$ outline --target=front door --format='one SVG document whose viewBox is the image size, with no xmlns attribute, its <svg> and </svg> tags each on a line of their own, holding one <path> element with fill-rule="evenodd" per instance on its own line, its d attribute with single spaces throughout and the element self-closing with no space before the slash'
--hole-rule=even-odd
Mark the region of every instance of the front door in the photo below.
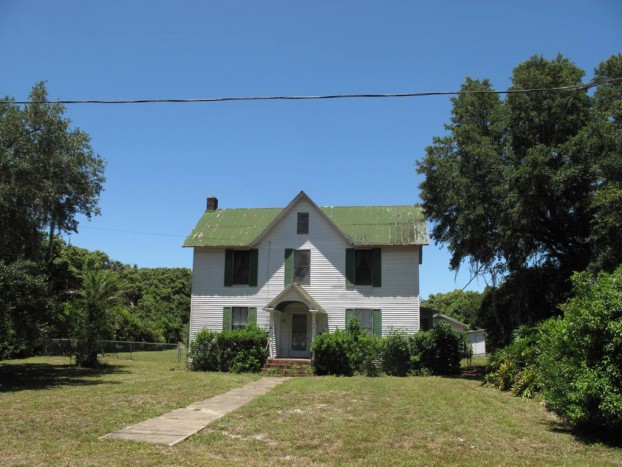
<svg viewBox="0 0 622 467">
<path fill-rule="evenodd" d="M 291 342 L 290 346 L 291 352 L 291 356 L 294 357 L 307 358 L 310 354 L 308 338 L 308 313 L 293 313 L 291 321 Z"/>
</svg>

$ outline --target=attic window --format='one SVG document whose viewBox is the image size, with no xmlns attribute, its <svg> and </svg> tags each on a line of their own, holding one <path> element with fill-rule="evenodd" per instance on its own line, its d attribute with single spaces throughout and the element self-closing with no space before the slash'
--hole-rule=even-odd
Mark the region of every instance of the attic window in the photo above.
<svg viewBox="0 0 622 467">
<path fill-rule="evenodd" d="M 309 232 L 309 213 L 307 212 L 298 212 L 297 215 L 297 234 L 308 234 Z"/>
</svg>

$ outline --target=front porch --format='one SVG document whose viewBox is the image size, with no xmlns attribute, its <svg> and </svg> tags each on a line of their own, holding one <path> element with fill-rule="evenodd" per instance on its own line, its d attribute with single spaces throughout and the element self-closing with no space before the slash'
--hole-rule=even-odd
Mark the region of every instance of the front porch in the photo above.
<svg viewBox="0 0 622 467">
<path fill-rule="evenodd" d="M 294 283 L 290 285 L 264 308 L 270 313 L 270 359 L 311 359 L 311 343 L 318 333 L 327 328 L 327 322 L 326 313 L 300 285 Z"/>
</svg>

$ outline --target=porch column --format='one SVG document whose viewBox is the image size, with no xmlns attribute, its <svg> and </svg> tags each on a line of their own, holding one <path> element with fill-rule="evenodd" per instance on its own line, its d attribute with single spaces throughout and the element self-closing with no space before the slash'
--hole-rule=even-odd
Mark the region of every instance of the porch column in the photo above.
<svg viewBox="0 0 622 467">
<path fill-rule="evenodd" d="M 271 331 L 269 335 L 270 342 L 269 343 L 269 358 L 273 358 L 277 357 L 278 353 L 278 336 L 280 332 L 280 318 L 281 312 L 273 308 L 264 308 L 270 315 L 270 329 Z"/>
<path fill-rule="evenodd" d="M 312 330 L 311 341 L 313 341 L 317 335 L 317 330 L 318 326 L 317 323 L 317 319 L 319 312 L 316 310 L 311 310 L 310 308 L 309 312 L 311 313 L 312 317 Z"/>
</svg>

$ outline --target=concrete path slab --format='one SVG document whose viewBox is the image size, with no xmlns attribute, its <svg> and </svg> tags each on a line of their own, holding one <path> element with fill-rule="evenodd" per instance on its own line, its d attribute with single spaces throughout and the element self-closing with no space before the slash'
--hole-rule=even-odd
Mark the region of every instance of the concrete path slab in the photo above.
<svg viewBox="0 0 622 467">
<path fill-rule="evenodd" d="M 245 404 L 256 397 L 266 393 L 289 378 L 279 377 L 266 377 L 259 380 L 229 391 L 206 400 L 194 403 L 185 408 L 177 409 L 162 415 L 127 427 L 122 430 L 105 435 L 100 439 L 120 439 L 162 444 L 174 445 L 203 429 L 206 425 Z"/>
</svg>

